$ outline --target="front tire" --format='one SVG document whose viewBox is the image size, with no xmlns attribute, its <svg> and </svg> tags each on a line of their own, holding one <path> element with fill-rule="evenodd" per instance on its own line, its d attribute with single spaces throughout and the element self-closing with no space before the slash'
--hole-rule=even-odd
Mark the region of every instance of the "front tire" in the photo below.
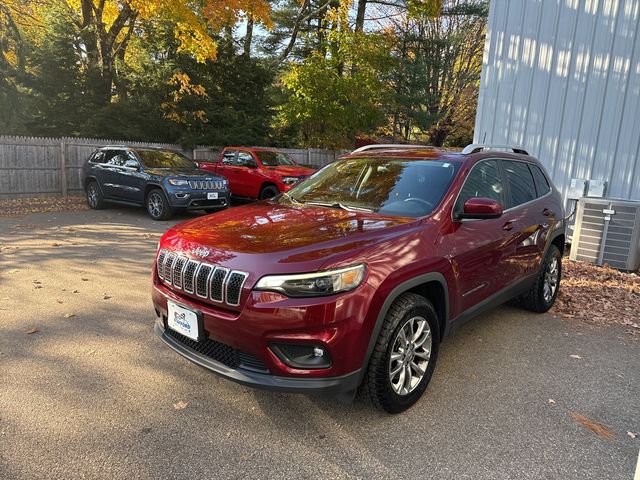
<svg viewBox="0 0 640 480">
<path fill-rule="evenodd" d="M 166 220 L 170 218 L 172 214 L 171 208 L 163 191 L 157 188 L 150 191 L 147 195 L 145 202 L 147 212 L 152 219 L 157 221 L 162 220 Z"/>
<path fill-rule="evenodd" d="M 87 204 L 89 208 L 97 210 L 104 208 L 105 204 L 103 196 L 99 186 L 96 181 L 91 181 L 87 186 L 85 191 Z"/>
<path fill-rule="evenodd" d="M 562 255 L 557 246 L 552 244 L 549 248 L 545 256 L 538 274 L 534 283 L 526 294 L 521 297 L 521 303 L 524 308 L 532 312 L 541 313 L 547 312 L 551 308 L 555 302 L 559 291 L 562 271 Z"/>
<path fill-rule="evenodd" d="M 413 293 L 406 293 L 397 298 L 389 310 L 383 324 L 377 340 L 361 387 L 362 393 L 368 397 L 375 406 L 389 413 L 399 413 L 409 408 L 418 401 L 426 389 L 435 368 L 440 340 L 439 327 L 437 315 L 431 303 L 421 296 Z"/>
</svg>

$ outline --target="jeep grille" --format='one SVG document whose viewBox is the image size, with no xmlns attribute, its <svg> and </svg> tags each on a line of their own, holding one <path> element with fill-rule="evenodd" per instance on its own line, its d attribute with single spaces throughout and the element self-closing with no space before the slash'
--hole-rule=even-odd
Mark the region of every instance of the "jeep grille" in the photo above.
<svg viewBox="0 0 640 480">
<path fill-rule="evenodd" d="M 182 290 L 187 293 L 219 303 L 225 303 L 231 306 L 239 306 L 243 286 L 249 273 L 238 271 L 231 271 L 227 268 L 198 261 L 162 248 L 157 257 L 157 270 L 159 278 L 166 284 L 178 290 Z"/>
<path fill-rule="evenodd" d="M 190 180 L 189 185 L 191 189 L 204 190 L 224 190 L 224 182 L 221 180 Z"/>
</svg>

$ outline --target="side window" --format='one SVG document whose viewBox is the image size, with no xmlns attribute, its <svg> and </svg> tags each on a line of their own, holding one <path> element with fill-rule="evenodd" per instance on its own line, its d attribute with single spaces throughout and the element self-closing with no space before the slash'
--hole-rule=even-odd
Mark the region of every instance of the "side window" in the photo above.
<svg viewBox="0 0 640 480">
<path fill-rule="evenodd" d="M 115 151 L 113 156 L 109 159 L 107 163 L 110 165 L 117 166 L 124 166 L 127 159 L 127 155 L 126 152 L 122 151 Z"/>
<path fill-rule="evenodd" d="M 550 185 L 546 177 L 542 171 L 538 166 L 533 164 L 529 164 L 529 167 L 533 175 L 536 189 L 538 197 L 543 196 L 548 193 L 551 189 Z"/>
<path fill-rule="evenodd" d="M 232 165 L 234 164 L 234 160 L 237 153 L 237 151 L 235 150 L 226 150 L 224 153 L 222 160 L 222 164 L 225 165 Z"/>
<path fill-rule="evenodd" d="M 105 152 L 102 150 L 97 150 L 93 155 L 90 160 L 90 162 L 94 163 L 99 164 L 105 163 L 106 159 Z"/>
<path fill-rule="evenodd" d="M 461 212 L 465 202 L 471 198 L 487 198 L 492 199 L 504 204 L 503 193 L 503 184 L 497 160 L 487 160 L 480 162 L 474 166 L 468 175 L 462 188 L 455 207 L 455 212 Z"/>
<path fill-rule="evenodd" d="M 511 208 L 528 202 L 537 198 L 534 180 L 532 175 L 526 163 L 517 161 L 503 160 L 503 163 L 506 174 L 506 178 L 509 186 L 510 196 L 507 202 L 507 208 Z"/>
<path fill-rule="evenodd" d="M 248 152 L 241 151 L 238 153 L 237 162 L 237 166 L 246 167 L 256 166 L 257 165 L 251 154 Z"/>
</svg>

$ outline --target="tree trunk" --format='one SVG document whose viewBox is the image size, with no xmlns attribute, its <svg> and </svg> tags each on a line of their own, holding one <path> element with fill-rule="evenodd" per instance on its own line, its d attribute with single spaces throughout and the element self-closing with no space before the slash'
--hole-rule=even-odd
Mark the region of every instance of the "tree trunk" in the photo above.
<svg viewBox="0 0 640 480">
<path fill-rule="evenodd" d="M 251 52 L 251 47 L 253 32 L 254 25 L 254 21 L 252 15 L 248 13 L 247 20 L 246 33 L 244 38 L 243 53 L 247 58 L 250 58 Z"/>
<path fill-rule="evenodd" d="M 358 0 L 356 20 L 355 23 L 355 32 L 362 32 L 364 28 L 365 16 L 366 12 L 367 0 Z"/>
</svg>

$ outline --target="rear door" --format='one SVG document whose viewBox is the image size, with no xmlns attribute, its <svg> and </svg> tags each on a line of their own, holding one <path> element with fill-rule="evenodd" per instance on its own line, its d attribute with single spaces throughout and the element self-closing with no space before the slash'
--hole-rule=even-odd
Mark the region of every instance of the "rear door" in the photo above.
<svg viewBox="0 0 640 480">
<path fill-rule="evenodd" d="M 513 270 L 510 264 L 515 252 L 514 244 L 509 241 L 510 232 L 506 229 L 508 221 L 501 217 L 493 219 L 467 219 L 454 222 L 454 247 L 452 257 L 457 276 L 458 285 L 460 313 L 479 303 L 504 288 L 509 284 Z M 495 159 L 487 159 L 476 163 L 468 174 L 454 207 L 454 218 L 468 199 L 476 197 L 493 199 L 505 206 L 505 192 L 503 175 L 499 160 Z"/>
<path fill-rule="evenodd" d="M 537 272 L 544 247 L 545 240 L 549 230 L 550 222 L 549 215 L 553 213 L 546 207 L 542 197 L 551 191 L 549 187 L 545 194 L 542 184 L 537 188 L 535 179 L 532 171 L 535 165 L 522 161 L 503 159 L 501 163 L 504 170 L 506 182 L 506 203 L 507 210 L 504 215 L 511 223 L 509 224 L 511 240 L 515 247 L 514 258 L 515 276 L 519 278 Z"/>
</svg>

